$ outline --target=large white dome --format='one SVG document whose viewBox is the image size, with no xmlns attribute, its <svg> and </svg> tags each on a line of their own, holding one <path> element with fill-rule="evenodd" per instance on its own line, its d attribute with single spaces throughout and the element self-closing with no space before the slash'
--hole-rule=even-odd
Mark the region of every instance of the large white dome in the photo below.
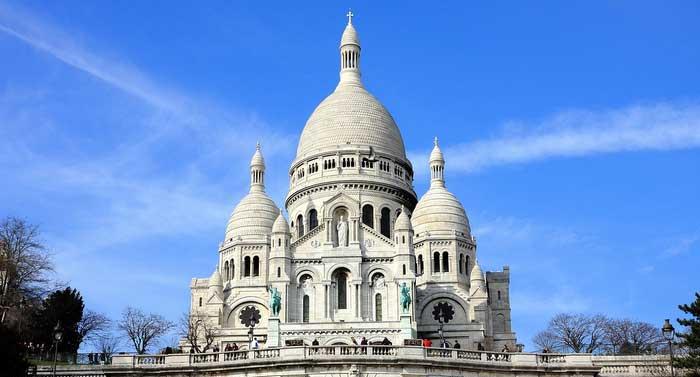
<svg viewBox="0 0 700 377">
<path fill-rule="evenodd" d="M 264 181 L 265 163 L 259 143 L 251 160 L 250 167 L 251 184 L 249 193 L 240 201 L 231 214 L 226 230 L 225 243 L 231 242 L 246 238 L 260 238 L 267 237 L 270 233 L 274 222 L 280 213 L 279 209 L 271 198 L 266 193 L 264 187 Z"/>
<path fill-rule="evenodd" d="M 431 187 L 428 191 L 419 201 L 415 209 L 411 218 L 414 232 L 417 238 L 427 236 L 426 232 L 435 235 L 447 232 L 452 233 L 457 232 L 459 236 L 470 237 L 470 227 L 466 212 L 464 208 L 458 199 L 444 187 Z"/>
<path fill-rule="evenodd" d="M 271 234 L 272 226 L 279 213 L 279 209 L 271 198 L 264 191 L 253 191 L 248 194 L 241 200 L 232 213 L 227 226 L 226 233 L 226 242 L 236 241 L 239 237 L 244 238 L 252 236 L 262 237 Z"/>
<path fill-rule="evenodd" d="M 448 234 L 469 237 L 471 233 L 468 218 L 465 209 L 457 198 L 444 187 L 444 170 L 445 162 L 443 154 L 439 147 L 437 137 L 434 147 L 430 155 L 431 186 L 424 196 L 419 200 L 415 208 L 411 219 L 415 234 L 417 238 L 432 235 Z"/>
<path fill-rule="evenodd" d="M 319 104 L 308 120 L 301 135 L 297 151 L 297 158 L 302 158 L 321 151 L 335 150 L 340 146 L 349 144 L 354 145 L 369 146 L 377 151 L 386 153 L 405 160 L 406 156 L 403 140 L 399 130 L 393 118 L 383 105 L 361 85 L 345 84 L 338 86 L 336 90 Z"/>
</svg>

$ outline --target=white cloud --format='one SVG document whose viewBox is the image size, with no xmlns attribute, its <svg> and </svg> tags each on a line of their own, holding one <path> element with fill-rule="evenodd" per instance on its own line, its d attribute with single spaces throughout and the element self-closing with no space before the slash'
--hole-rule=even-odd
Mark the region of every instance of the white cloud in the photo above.
<svg viewBox="0 0 700 377">
<path fill-rule="evenodd" d="M 696 248 L 700 248 L 700 233 L 693 234 L 687 235 L 674 240 L 671 245 L 666 248 L 663 252 L 663 256 L 669 257 L 673 257 L 685 254 L 690 252 Z"/>
<path fill-rule="evenodd" d="M 700 147 L 700 104 L 681 104 L 661 103 L 649 105 L 639 105 L 605 111 L 567 111 L 556 114 L 538 123 L 528 124 L 517 122 L 510 122 L 503 127 L 503 131 L 499 136 L 456 145 L 448 145 L 443 148 L 450 171 L 469 173 L 500 165 L 525 163 L 553 158 L 595 155 L 609 153 L 650 150 L 673 150 Z M 427 161 L 427 153 L 419 153 L 412 156 L 423 161 Z"/>
</svg>

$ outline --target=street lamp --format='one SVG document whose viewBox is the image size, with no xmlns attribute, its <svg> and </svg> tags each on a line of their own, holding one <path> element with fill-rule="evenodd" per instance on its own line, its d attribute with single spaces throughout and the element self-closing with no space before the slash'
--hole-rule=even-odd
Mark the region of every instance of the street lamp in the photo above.
<svg viewBox="0 0 700 377">
<path fill-rule="evenodd" d="M 671 376 L 674 377 L 673 356 L 672 341 L 674 337 L 675 333 L 675 329 L 670 322 L 669 319 L 665 319 L 665 321 L 662 327 L 662 332 L 664 337 L 668 342 L 669 344 L 670 360 Z"/>
<path fill-rule="evenodd" d="M 53 372 L 53 376 L 55 377 L 56 375 L 56 369 L 57 355 L 58 345 L 62 339 L 63 335 L 60 325 L 60 321 L 59 320 L 53 330 L 54 347 L 55 353 L 54 351 Z"/>
</svg>

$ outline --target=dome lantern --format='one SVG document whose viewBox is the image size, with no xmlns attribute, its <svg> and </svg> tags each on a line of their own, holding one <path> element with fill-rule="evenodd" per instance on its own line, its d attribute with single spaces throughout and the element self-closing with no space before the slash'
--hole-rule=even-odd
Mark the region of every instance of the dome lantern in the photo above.
<svg viewBox="0 0 700 377">
<path fill-rule="evenodd" d="M 441 150 L 438 143 L 438 139 L 436 136 L 434 139 L 434 147 L 430 155 L 429 163 L 430 167 L 431 177 L 431 187 L 444 187 L 444 171 L 445 161 Z"/>
<path fill-rule="evenodd" d="M 340 63 L 341 68 L 340 73 L 340 81 L 339 85 L 348 84 L 362 85 L 360 79 L 360 51 L 361 49 L 359 39 L 356 31 L 352 23 L 352 18 L 354 15 L 350 10 L 347 14 L 348 19 L 348 23 L 341 37 L 340 50 Z"/>
<path fill-rule="evenodd" d="M 251 160 L 250 166 L 251 186 L 250 191 L 264 191 L 264 179 L 265 165 L 263 156 L 261 150 L 261 146 L 259 141 L 256 146 L 256 150 Z"/>
</svg>

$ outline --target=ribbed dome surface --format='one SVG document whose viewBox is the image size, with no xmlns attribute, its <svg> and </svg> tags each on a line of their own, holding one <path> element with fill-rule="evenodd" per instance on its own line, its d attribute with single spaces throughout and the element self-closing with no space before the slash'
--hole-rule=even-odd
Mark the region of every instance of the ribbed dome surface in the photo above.
<svg viewBox="0 0 700 377">
<path fill-rule="evenodd" d="M 428 191 L 419 201 L 413 213 L 412 220 L 414 232 L 417 237 L 424 237 L 426 232 L 433 234 L 438 234 L 457 231 L 458 235 L 462 235 L 466 237 L 470 236 L 470 228 L 468 219 L 465 210 L 457 198 L 444 187 L 431 187 Z"/>
<path fill-rule="evenodd" d="M 335 150 L 337 146 L 349 144 L 370 146 L 379 151 L 383 151 L 399 158 L 406 159 L 405 147 L 399 130 L 393 118 L 383 105 L 363 87 L 358 85 L 339 85 L 333 93 L 320 103 L 308 120 L 301 135 L 297 151 L 297 159 L 322 150 L 327 151 Z"/>
<path fill-rule="evenodd" d="M 273 224 L 279 213 L 279 209 L 269 196 L 263 191 L 252 191 L 246 195 L 236 207 L 233 212 L 228 223 L 226 231 L 226 243 L 240 236 L 244 238 L 248 236 L 265 236 L 270 234 Z"/>
</svg>

